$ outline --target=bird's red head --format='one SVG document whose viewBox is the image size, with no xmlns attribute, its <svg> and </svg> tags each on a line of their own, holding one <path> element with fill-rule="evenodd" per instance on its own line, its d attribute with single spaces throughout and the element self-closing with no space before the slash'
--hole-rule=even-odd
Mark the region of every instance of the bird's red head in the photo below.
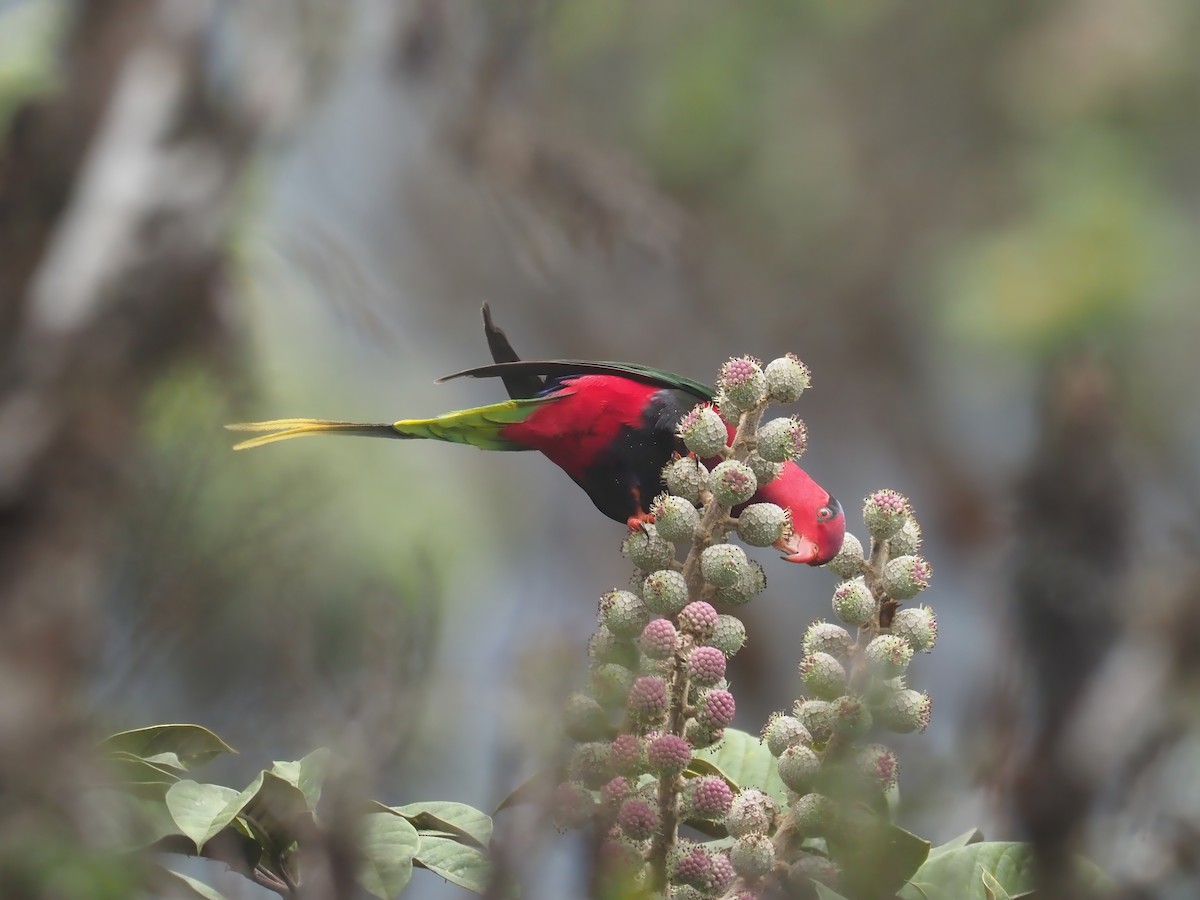
<svg viewBox="0 0 1200 900">
<path fill-rule="evenodd" d="M 845 532 L 845 520 L 843 511 L 838 501 L 810 478 L 806 472 L 794 463 L 787 463 L 774 481 L 762 487 L 754 499 L 774 503 L 791 512 L 793 534 L 776 543 L 775 547 L 783 552 L 787 561 L 817 566 L 827 562 L 837 555 L 842 545 Z"/>
</svg>

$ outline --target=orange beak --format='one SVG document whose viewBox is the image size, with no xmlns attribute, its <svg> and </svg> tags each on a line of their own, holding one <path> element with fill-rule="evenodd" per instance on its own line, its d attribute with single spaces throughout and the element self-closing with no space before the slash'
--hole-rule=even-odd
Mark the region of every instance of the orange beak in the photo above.
<svg viewBox="0 0 1200 900">
<path fill-rule="evenodd" d="M 811 540 L 803 535 L 795 533 L 776 542 L 773 546 L 784 554 L 784 560 L 794 563 L 814 564 L 820 553 L 819 547 Z"/>
</svg>

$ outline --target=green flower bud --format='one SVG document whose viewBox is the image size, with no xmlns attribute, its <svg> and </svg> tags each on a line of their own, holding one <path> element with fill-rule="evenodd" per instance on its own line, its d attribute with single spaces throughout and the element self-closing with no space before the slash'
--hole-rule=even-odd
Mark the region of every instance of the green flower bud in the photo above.
<svg viewBox="0 0 1200 900">
<path fill-rule="evenodd" d="M 811 376 L 808 367 L 793 354 L 789 353 L 783 357 L 775 359 L 766 365 L 764 370 L 769 398 L 778 403 L 793 403 L 799 400 L 804 391 L 811 386 Z"/>
<path fill-rule="evenodd" d="M 913 652 L 912 648 L 904 638 L 891 634 L 882 634 L 872 639 L 865 649 L 863 655 L 866 662 L 877 675 L 884 678 L 893 678 L 903 674 L 912 658 Z"/>
<path fill-rule="evenodd" d="M 797 717 L 774 713 L 763 730 L 763 738 L 770 753 L 777 758 L 789 747 L 798 744 L 811 745 L 812 741 L 811 735 Z"/>
<path fill-rule="evenodd" d="M 874 492 L 866 498 L 863 511 L 864 523 L 872 537 L 878 540 L 885 540 L 898 533 L 910 515 L 910 508 L 908 499 L 894 490 L 884 489 Z"/>
<path fill-rule="evenodd" d="M 740 606 L 746 604 L 765 589 L 766 583 L 765 573 L 761 565 L 753 560 L 747 560 L 747 568 L 742 578 L 733 586 L 716 588 L 715 597 L 717 602 L 731 606 Z"/>
<path fill-rule="evenodd" d="M 884 567 L 883 576 L 883 586 L 888 595 L 899 600 L 908 600 L 929 586 L 932 573 L 932 568 L 924 558 L 917 556 L 900 556 L 887 562 Z"/>
<path fill-rule="evenodd" d="M 774 481 L 779 475 L 783 468 L 782 464 L 766 460 L 756 451 L 751 451 L 747 456 L 745 462 L 754 474 L 760 488 Z"/>
<path fill-rule="evenodd" d="M 798 744 L 787 748 L 778 759 L 778 770 L 781 779 L 786 786 L 799 793 L 807 791 L 821 770 L 821 759 L 809 746 Z"/>
<path fill-rule="evenodd" d="M 649 574 L 643 582 L 642 599 L 651 612 L 664 616 L 677 614 L 688 602 L 688 591 L 686 582 L 682 574 L 671 569 L 663 569 Z"/>
<path fill-rule="evenodd" d="M 863 563 L 865 559 L 863 546 L 857 537 L 847 531 L 844 536 L 842 547 L 839 552 L 827 565 L 830 570 L 843 579 L 853 578 L 861 574 Z"/>
<path fill-rule="evenodd" d="M 728 430 L 725 423 L 710 404 L 700 404 L 683 416 L 677 425 L 676 432 L 691 453 L 702 459 L 718 456 L 727 447 L 728 437 Z"/>
<path fill-rule="evenodd" d="M 730 860 L 736 874 L 747 881 L 753 881 L 767 874 L 774 865 L 775 855 L 773 843 L 766 835 L 754 833 L 744 836 L 735 840 L 730 850 Z"/>
<path fill-rule="evenodd" d="M 827 701 L 810 699 L 797 702 L 793 710 L 794 714 L 811 734 L 813 741 L 823 743 L 832 735 L 836 717 L 836 711 L 831 703 Z"/>
<path fill-rule="evenodd" d="M 655 526 L 651 524 L 645 524 L 640 527 L 629 531 L 622 545 L 622 550 L 638 568 L 644 571 L 651 571 L 669 566 L 675 560 L 675 548 L 673 544 L 658 535 Z"/>
<path fill-rule="evenodd" d="M 629 669 L 614 663 L 605 663 L 593 669 L 590 678 L 590 691 L 600 705 L 607 709 L 617 709 L 624 705 L 634 679 L 634 673 Z"/>
<path fill-rule="evenodd" d="M 799 666 L 799 673 L 808 691 L 815 697 L 821 699 L 832 699 L 841 695 L 846 688 L 846 673 L 840 662 L 830 654 L 821 652 L 805 656 Z"/>
<path fill-rule="evenodd" d="M 847 631 L 836 624 L 819 621 L 810 625 L 805 633 L 802 644 L 803 650 L 806 655 L 820 652 L 829 654 L 835 657 L 843 657 L 854 643 L 853 639 Z"/>
<path fill-rule="evenodd" d="M 922 541 L 922 532 L 919 524 L 911 515 L 905 519 L 903 526 L 888 541 L 889 558 L 893 558 L 908 555 L 915 555 L 920 548 Z"/>
<path fill-rule="evenodd" d="M 922 606 L 903 609 L 897 612 L 893 618 L 890 629 L 891 633 L 903 637 L 908 642 L 915 652 L 930 652 L 936 643 L 938 631 L 936 618 L 929 606 Z"/>
<path fill-rule="evenodd" d="M 576 741 L 594 741 L 606 736 L 609 731 L 608 717 L 605 711 L 593 697 L 578 691 L 570 694 L 564 706 L 563 716 L 564 730 L 568 737 Z"/>
<path fill-rule="evenodd" d="M 601 742 L 589 742 L 576 745 L 573 749 L 567 763 L 567 775 L 570 780 L 580 782 L 592 790 L 600 790 L 613 776 L 609 756 L 609 744 Z"/>
<path fill-rule="evenodd" d="M 838 698 L 832 702 L 834 710 L 834 724 L 833 729 L 836 734 L 851 739 L 859 737 L 869 731 L 873 723 L 873 717 L 864 703 L 857 697 L 847 695 Z"/>
<path fill-rule="evenodd" d="M 555 789 L 552 807 L 552 817 L 556 827 L 562 830 L 579 828 L 588 823 L 596 809 L 596 801 L 586 786 L 578 782 L 563 782 Z"/>
<path fill-rule="evenodd" d="M 729 506 L 734 506 L 749 500 L 757 490 L 757 482 L 751 469 L 740 461 L 730 459 L 719 463 L 712 471 L 710 478 L 710 488 L 717 503 Z"/>
<path fill-rule="evenodd" d="M 729 359 L 722 367 L 718 383 L 719 390 L 741 409 L 748 409 L 756 406 L 765 400 L 767 384 L 765 375 L 758 360 L 748 356 Z"/>
<path fill-rule="evenodd" d="M 708 748 L 718 743 L 724 736 L 724 729 L 711 723 L 703 723 L 693 718 L 688 720 L 685 726 L 685 737 L 692 746 L 698 749 Z"/>
<path fill-rule="evenodd" d="M 688 499 L 668 494 L 661 494 L 655 499 L 650 511 L 655 516 L 655 527 L 659 536 L 665 540 L 677 543 L 692 541 L 700 519 L 698 510 Z"/>
<path fill-rule="evenodd" d="M 689 457 L 683 457 L 673 461 L 664 467 L 662 475 L 663 482 L 671 494 L 693 502 L 698 502 L 702 491 L 708 490 L 710 476 L 708 470 L 699 460 Z"/>
<path fill-rule="evenodd" d="M 627 640 L 617 638 L 606 626 L 600 625 L 589 640 L 588 651 L 592 667 L 608 663 L 615 663 L 629 669 L 636 667 L 638 660 L 637 649 Z"/>
<path fill-rule="evenodd" d="M 718 390 L 714 402 L 719 414 L 727 424 L 736 428 L 739 425 L 741 416 L 746 410 L 737 404 L 722 390 Z"/>
<path fill-rule="evenodd" d="M 746 632 L 744 624 L 736 617 L 729 615 L 720 615 L 708 644 L 721 650 L 727 658 L 732 658 L 744 645 L 746 641 Z"/>
<path fill-rule="evenodd" d="M 726 814 L 724 822 L 726 829 L 731 836 L 738 838 L 752 834 L 766 834 L 774 825 L 778 812 L 778 805 L 769 795 L 755 788 L 743 788 L 734 798 L 729 810 Z"/>
<path fill-rule="evenodd" d="M 737 531 L 740 538 L 749 545 L 759 547 L 769 547 L 781 539 L 791 534 L 791 523 L 789 513 L 774 503 L 752 503 L 745 507 L 738 518 Z"/>
<path fill-rule="evenodd" d="M 781 463 L 800 458 L 807 447 L 807 428 L 803 421 L 795 417 L 784 417 L 769 421 L 758 429 L 756 450 L 764 460 Z"/>
<path fill-rule="evenodd" d="M 873 595 L 861 576 L 843 582 L 837 586 L 833 595 L 833 611 L 843 621 L 854 626 L 863 626 L 874 621 L 877 614 L 877 605 Z"/>
<path fill-rule="evenodd" d="M 599 617 L 601 624 L 608 628 L 617 638 L 630 639 L 637 637 L 649 620 L 649 612 L 642 600 L 630 592 L 621 590 L 612 590 L 601 598 L 599 609 Z"/>
<path fill-rule="evenodd" d="M 704 549 L 701 555 L 700 568 L 705 581 L 717 587 L 734 587 L 748 572 L 748 561 L 744 550 L 733 544 L 723 543 L 712 545 Z"/>
<path fill-rule="evenodd" d="M 876 718 L 885 728 L 898 733 L 924 732 L 929 722 L 931 714 L 931 700 L 928 694 L 910 689 L 903 689 L 892 693 L 883 703 L 876 708 Z"/>
<path fill-rule="evenodd" d="M 860 773 L 866 777 L 871 788 L 886 791 L 898 782 L 899 762 L 895 752 L 881 744 L 868 744 L 860 749 L 855 756 L 855 764 Z"/>
<path fill-rule="evenodd" d="M 795 827 L 801 837 L 818 837 L 827 835 L 834 823 L 837 807 L 833 800 L 827 796 L 815 793 L 810 793 L 797 797 L 790 805 L 790 814 Z"/>
</svg>

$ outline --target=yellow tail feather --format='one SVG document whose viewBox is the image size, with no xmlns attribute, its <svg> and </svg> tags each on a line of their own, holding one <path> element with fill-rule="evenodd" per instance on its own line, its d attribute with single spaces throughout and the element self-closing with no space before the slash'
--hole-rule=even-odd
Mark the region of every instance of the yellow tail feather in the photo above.
<svg viewBox="0 0 1200 900">
<path fill-rule="evenodd" d="M 229 431 L 274 432 L 243 441 L 234 446 L 233 450 L 245 450 L 296 437 L 325 434 L 348 434 L 372 437 L 406 438 L 389 424 L 356 423 L 326 420 L 297 418 L 230 424 L 225 426 Z"/>
</svg>

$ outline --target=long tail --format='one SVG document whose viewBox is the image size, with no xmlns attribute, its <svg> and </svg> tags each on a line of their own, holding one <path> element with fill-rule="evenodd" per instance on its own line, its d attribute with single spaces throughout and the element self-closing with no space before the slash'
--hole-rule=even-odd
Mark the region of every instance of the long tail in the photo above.
<svg viewBox="0 0 1200 900">
<path fill-rule="evenodd" d="M 229 424 L 225 426 L 229 431 L 272 432 L 242 441 L 234 446 L 233 450 L 245 450 L 297 437 L 325 434 L 338 434 L 403 439 L 418 436 L 399 433 L 389 424 L 372 424 L 313 419 L 296 418 L 244 423 Z"/>
<path fill-rule="evenodd" d="M 531 448 L 505 437 L 507 426 L 523 421 L 536 409 L 563 396 L 559 394 L 549 397 L 521 398 L 481 407 L 447 413 L 433 418 L 402 420 L 389 424 L 373 424 L 301 418 L 230 424 L 224 427 L 232 431 L 269 432 L 236 444 L 234 450 L 249 449 L 296 437 L 326 434 L 336 434 L 399 439 L 430 439 L 465 444 L 488 450 L 522 450 Z"/>
</svg>

